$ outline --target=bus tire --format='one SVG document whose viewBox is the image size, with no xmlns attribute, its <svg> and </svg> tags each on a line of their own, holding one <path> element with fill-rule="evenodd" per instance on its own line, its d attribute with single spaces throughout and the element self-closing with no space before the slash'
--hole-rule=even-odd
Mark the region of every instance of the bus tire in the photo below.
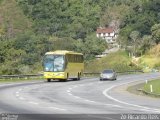
<svg viewBox="0 0 160 120">
<path fill-rule="evenodd" d="M 62 80 L 65 82 L 67 81 L 69 77 L 69 73 L 67 73 L 67 75 L 66 79 Z"/>
<path fill-rule="evenodd" d="M 78 72 L 77 80 L 81 80 L 80 79 L 81 74 L 79 73 Z"/>
<path fill-rule="evenodd" d="M 51 79 L 47 79 L 47 82 L 51 82 Z"/>
<path fill-rule="evenodd" d="M 61 79 L 58 81 L 62 82 L 66 82 L 68 80 L 66 79 Z"/>
<path fill-rule="evenodd" d="M 67 77 L 66 79 L 67 81 L 69 77 L 69 73 L 67 73 Z"/>
</svg>

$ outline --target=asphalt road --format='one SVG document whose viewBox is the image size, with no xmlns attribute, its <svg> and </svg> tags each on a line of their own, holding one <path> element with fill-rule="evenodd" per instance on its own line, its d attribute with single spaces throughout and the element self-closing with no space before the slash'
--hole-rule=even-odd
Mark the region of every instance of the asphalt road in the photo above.
<svg viewBox="0 0 160 120">
<path fill-rule="evenodd" d="M 76 120 L 74 119 L 83 120 L 81 119 L 90 120 L 109 120 L 128 119 L 133 118 L 138 116 L 132 114 L 143 115 L 148 118 L 155 117 L 155 119 L 160 119 L 160 114 L 160 99 L 137 95 L 132 94 L 126 91 L 127 86 L 134 82 L 135 83 L 145 82 L 145 80 L 149 80 L 160 77 L 160 73 L 149 73 L 151 74 L 146 74 L 128 75 L 118 76 L 118 79 L 115 81 L 101 81 L 97 78 L 84 78 L 79 81 L 74 81 L 70 80 L 66 82 L 53 81 L 49 83 L 42 81 L 27 82 L 7 84 L 0 84 L 0 114 L 1 112 L 0 120 L 6 120 L 3 118 L 7 117 L 14 118 L 18 117 L 18 120 L 52 120 L 57 119 L 64 120 Z M 158 114 L 159 116 L 146 116 L 146 114 Z"/>
</svg>

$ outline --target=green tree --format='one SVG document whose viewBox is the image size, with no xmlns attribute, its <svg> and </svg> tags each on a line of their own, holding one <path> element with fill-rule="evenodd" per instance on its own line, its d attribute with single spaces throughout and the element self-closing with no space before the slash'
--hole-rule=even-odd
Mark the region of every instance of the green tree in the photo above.
<svg viewBox="0 0 160 120">
<path fill-rule="evenodd" d="M 149 51 L 152 46 L 154 45 L 154 41 L 152 40 L 152 36 L 150 35 L 144 35 L 141 39 L 139 44 L 138 53 L 139 54 L 141 55 L 144 54 Z"/>
<path fill-rule="evenodd" d="M 79 40 L 75 43 L 76 49 L 78 52 L 82 52 L 83 53 L 85 58 L 88 59 L 92 59 L 96 56 L 95 55 L 103 54 L 102 53 L 107 47 L 107 42 L 106 44 L 105 40 L 100 39 L 96 38 L 96 37 L 94 34 L 89 36 L 83 41 L 84 40 Z"/>
<path fill-rule="evenodd" d="M 132 39 L 133 48 L 133 52 L 132 52 L 135 57 L 136 55 L 136 54 L 138 46 L 140 35 L 141 34 L 137 31 L 132 31 L 130 35 L 131 41 Z"/>
<path fill-rule="evenodd" d="M 22 8 L 27 15 L 33 19 L 34 23 L 33 27 L 36 32 L 37 33 L 42 34 L 51 35 L 59 37 L 70 37 L 76 39 L 84 39 L 86 38 L 86 34 L 90 33 L 94 31 L 98 25 L 101 10 L 100 5 L 101 7 L 101 1 L 105 1 L 103 0 L 98 0 L 100 1 L 94 0 L 85 0 L 81 1 L 73 0 L 67 0 L 63 1 L 55 0 L 36 0 L 35 2 L 31 2 L 28 0 L 17 0 L 17 1 L 22 7 Z"/>
<path fill-rule="evenodd" d="M 152 26 L 151 30 L 152 32 L 152 36 L 157 45 L 160 41 L 160 24 L 156 24 Z"/>
</svg>

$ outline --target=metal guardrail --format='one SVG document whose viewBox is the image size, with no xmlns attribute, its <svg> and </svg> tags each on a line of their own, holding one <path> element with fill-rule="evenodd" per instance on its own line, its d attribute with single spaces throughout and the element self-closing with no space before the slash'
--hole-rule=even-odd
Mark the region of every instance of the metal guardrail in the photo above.
<svg viewBox="0 0 160 120">
<path fill-rule="evenodd" d="M 1 74 L 0 79 L 6 79 L 17 78 L 21 79 L 19 78 L 30 78 L 43 76 L 43 74 L 29 74 L 27 75 L 2 75 Z"/>
<path fill-rule="evenodd" d="M 1 74 L 0 79 L 8 79 L 19 78 L 17 79 L 24 78 L 28 78 L 26 79 L 31 78 L 41 77 L 44 75 L 42 74 L 30 74 L 26 75 L 2 75 Z M 119 72 L 116 73 L 120 74 L 125 74 L 138 73 L 143 73 L 143 71 L 141 70 L 129 70 L 131 71 Z M 99 72 L 84 72 L 84 74 L 83 72 L 84 76 L 90 76 L 88 75 L 94 76 L 95 75 L 96 76 L 100 74 Z"/>
<path fill-rule="evenodd" d="M 141 70 L 128 70 L 130 71 L 120 72 L 119 71 L 115 73 L 119 74 L 126 74 L 139 73 L 145 73 Z M 84 72 L 84 75 L 99 75 L 101 73 L 99 72 Z"/>
</svg>

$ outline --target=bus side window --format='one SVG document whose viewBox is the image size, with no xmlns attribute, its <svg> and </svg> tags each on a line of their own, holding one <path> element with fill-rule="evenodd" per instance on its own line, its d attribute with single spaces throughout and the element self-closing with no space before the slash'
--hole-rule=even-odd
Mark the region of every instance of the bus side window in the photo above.
<svg viewBox="0 0 160 120">
<path fill-rule="evenodd" d="M 71 61 L 70 56 L 71 55 L 67 55 L 67 62 L 70 62 Z"/>
<path fill-rule="evenodd" d="M 72 61 L 74 64 L 75 60 L 75 55 L 71 55 L 72 57 Z"/>
<path fill-rule="evenodd" d="M 82 56 L 78 55 L 78 60 L 79 64 L 81 61 L 81 57 Z"/>
<path fill-rule="evenodd" d="M 77 62 L 77 55 L 75 55 L 75 62 Z"/>
</svg>

